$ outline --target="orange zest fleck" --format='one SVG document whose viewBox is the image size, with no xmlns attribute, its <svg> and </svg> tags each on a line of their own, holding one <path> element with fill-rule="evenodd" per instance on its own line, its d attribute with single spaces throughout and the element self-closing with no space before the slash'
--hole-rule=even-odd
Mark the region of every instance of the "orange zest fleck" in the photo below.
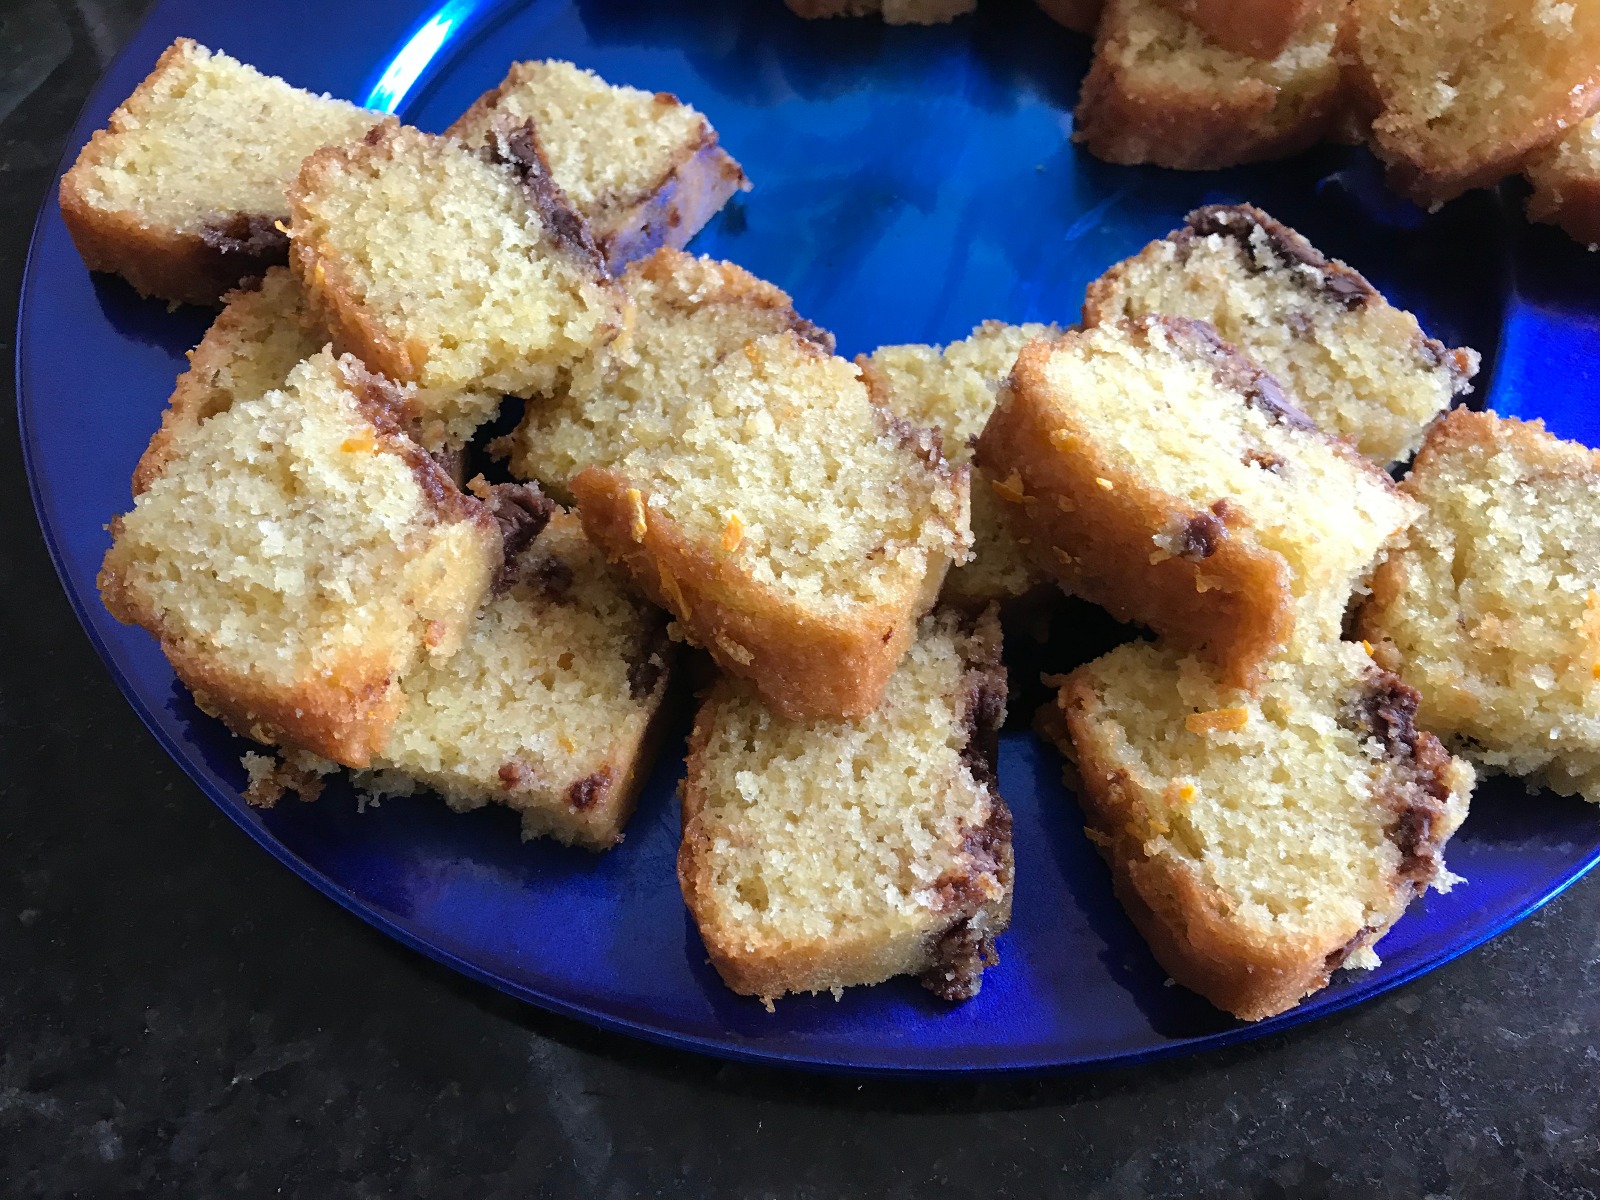
<svg viewBox="0 0 1600 1200">
<path fill-rule="evenodd" d="M 1194 713 L 1188 715 L 1185 720 L 1185 727 L 1189 732 L 1197 734 L 1232 731 L 1243 728 L 1249 722 L 1249 711 L 1245 706 Z"/>
</svg>

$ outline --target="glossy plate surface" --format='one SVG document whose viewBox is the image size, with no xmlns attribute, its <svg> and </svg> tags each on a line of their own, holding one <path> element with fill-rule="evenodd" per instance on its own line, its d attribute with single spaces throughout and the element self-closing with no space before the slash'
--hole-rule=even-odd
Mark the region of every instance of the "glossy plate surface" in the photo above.
<svg viewBox="0 0 1600 1200">
<path fill-rule="evenodd" d="M 1479 193 L 1430 218 L 1386 197 L 1364 152 L 1330 149 L 1271 167 L 1193 175 L 1101 165 L 1066 141 L 1088 44 L 1046 22 L 1029 4 L 990 0 L 985 14 L 936 29 L 886 29 L 872 21 L 800 23 L 775 0 L 551 0 L 529 4 L 451 3 L 436 11 L 378 0 L 333 5 L 267 0 L 246 6 L 175 0 L 159 5 L 86 105 L 66 162 L 177 34 L 188 35 L 301 85 L 392 109 L 426 130 L 442 129 L 517 58 L 565 57 L 623 84 L 674 92 L 708 114 L 756 184 L 701 235 L 693 249 L 734 260 L 791 291 L 802 313 L 834 331 L 846 356 L 889 342 L 957 339 L 982 319 L 1075 321 L 1086 283 L 1205 201 L 1255 201 L 1364 273 L 1440 338 L 1485 352 L 1479 395 L 1503 413 L 1544 416 L 1556 432 L 1593 443 L 1600 437 L 1600 298 L 1595 261 L 1557 233 L 1523 225 L 1515 198 Z M 111 515 L 129 508 L 128 478 L 207 314 L 139 300 L 121 281 L 87 274 L 64 232 L 52 193 L 41 211 L 23 293 L 17 366 L 22 427 L 39 514 L 66 588 L 104 659 L 149 728 L 215 802 L 276 857 L 348 908 L 425 953 L 527 1000 L 619 1030 L 716 1054 L 837 1070 L 923 1072 L 1043 1068 L 1137 1061 L 1254 1036 L 1346 1006 L 1427 970 L 1502 930 L 1591 868 L 1600 852 L 1600 813 L 1580 801 L 1528 796 L 1506 780 L 1483 786 L 1448 861 L 1470 883 L 1419 902 L 1381 945 L 1382 969 L 1341 975 L 1328 990 L 1286 1017 L 1245 1027 L 1170 985 L 1117 905 L 1053 755 L 1026 732 L 1026 712 L 1002 744 L 1001 789 L 1016 814 L 1017 914 L 977 1000 L 949 1008 L 908 981 L 779 1003 L 775 1015 L 726 991 L 708 966 L 675 884 L 677 740 L 651 781 L 623 846 L 603 857 L 517 840 L 515 819 L 502 810 L 459 817 L 425 796 L 360 812 L 342 784 L 312 806 L 290 801 L 263 813 L 241 802 L 243 744 L 196 711 L 145 632 L 119 627 L 99 605 L 94 583 Z M 1054 666 L 1013 645 L 1019 677 Z"/>
</svg>

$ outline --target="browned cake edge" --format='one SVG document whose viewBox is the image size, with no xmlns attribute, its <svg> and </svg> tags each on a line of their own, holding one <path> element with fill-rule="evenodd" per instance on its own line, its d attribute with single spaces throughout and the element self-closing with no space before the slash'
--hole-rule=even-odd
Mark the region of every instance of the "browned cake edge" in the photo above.
<svg viewBox="0 0 1600 1200">
<path fill-rule="evenodd" d="M 308 239 L 294 238 L 288 260 L 304 290 L 313 319 L 329 332 L 337 352 L 354 354 L 375 371 L 402 382 L 418 382 L 425 367 L 429 347 L 414 339 L 404 340 L 368 312 L 359 291 L 346 277 L 337 260 Z M 551 175 L 531 120 L 520 127 L 500 126 L 491 131 L 491 144 L 483 157 L 511 171 L 543 228 L 549 252 L 567 257 L 580 271 L 601 282 L 610 279 L 587 223 L 574 210 Z M 393 146 L 403 127 L 392 117 L 376 126 L 359 141 L 325 147 L 306 158 L 289 193 L 291 208 L 300 208 L 303 198 L 320 190 L 322 180 L 360 159 L 393 157 Z M 421 134 L 459 154 L 475 153 L 453 141 Z"/>
<path fill-rule="evenodd" d="M 1519 129 L 1517 136 L 1492 157 L 1456 166 L 1435 161 L 1410 136 L 1386 131 L 1381 120 L 1387 106 L 1374 69 L 1361 52 L 1356 16 L 1361 5 L 1351 4 L 1352 17 L 1341 30 L 1341 52 L 1353 107 L 1362 114 L 1369 147 L 1384 165 L 1388 187 L 1423 207 L 1432 209 L 1477 188 L 1490 187 L 1522 169 L 1600 107 L 1600 64 L 1568 91 L 1566 104 Z"/>
<path fill-rule="evenodd" d="M 1185 249 L 1201 238 L 1218 235 L 1233 238 L 1243 246 L 1247 267 L 1255 271 L 1252 236 L 1258 229 L 1283 267 L 1291 270 L 1293 281 L 1309 291 L 1317 291 L 1326 302 L 1352 310 L 1371 305 L 1387 306 L 1387 300 L 1363 275 L 1343 262 L 1329 259 L 1301 234 L 1251 204 L 1205 206 L 1187 214 L 1184 225 L 1160 240 L 1174 244 L 1182 257 Z M 1425 334 L 1418 326 L 1415 352 L 1431 367 L 1444 367 L 1450 375 L 1454 395 L 1468 392 L 1481 362 L 1475 350 L 1449 347 Z M 1158 242 L 1152 242 L 1138 255 L 1117 264 L 1088 286 L 1083 309 L 1085 326 L 1103 324 L 1120 316 L 1114 301 L 1131 266 Z M 1308 266 L 1315 275 L 1293 270 Z"/>
<path fill-rule="evenodd" d="M 1526 210 L 1528 218 L 1533 221 L 1557 226 L 1581 244 L 1593 248 L 1600 244 L 1600 178 L 1580 175 L 1560 175 L 1553 171 L 1541 171 L 1530 165 L 1527 176 L 1534 189 L 1527 201 Z"/>
<path fill-rule="evenodd" d="M 612 198 L 598 211 L 585 214 L 610 273 L 620 273 L 628 263 L 645 257 L 660 247 L 683 248 L 735 193 L 752 187 L 739 164 L 719 146 L 716 131 L 701 117 L 699 138 L 693 146 L 684 146 L 661 176 L 630 195 Z M 501 83 L 482 95 L 442 135 L 462 139 L 472 127 L 491 124 L 502 98 L 523 84 L 516 64 Z M 682 108 L 682 102 L 672 93 L 655 93 L 657 104 Z"/>
<path fill-rule="evenodd" d="M 1145 854 L 1144 845 L 1148 816 L 1136 790 L 1118 766 L 1098 755 L 1094 726 L 1100 712 L 1090 664 L 1066 678 L 1058 702 L 1071 743 L 1060 747 L 1073 763 L 1088 834 L 1111 869 L 1114 891 L 1163 968 L 1177 982 L 1242 1020 L 1257 1021 L 1282 1013 L 1324 986 L 1353 953 L 1376 943 L 1443 869 L 1442 848 L 1453 829 L 1445 815 L 1450 758 L 1436 738 L 1414 728 L 1418 694 L 1389 673 L 1374 666 L 1367 675 L 1367 703 L 1354 715 L 1380 740 L 1401 777 L 1399 785 L 1373 798 L 1392 813 L 1387 833 L 1402 855 L 1392 881 L 1392 906 L 1377 920 L 1333 944 L 1285 941 L 1269 950 L 1245 935 L 1231 922 L 1229 899 L 1179 862 Z"/>
<path fill-rule="evenodd" d="M 934 599 L 948 564 L 934 567 L 921 592 L 898 605 L 865 606 L 845 619 L 823 620 L 751 579 L 737 566 L 737 560 L 685 535 L 676 521 L 647 507 L 648 498 L 618 472 L 591 467 L 579 473 L 571 485 L 587 535 L 622 568 L 644 594 L 673 613 L 694 643 L 706 649 L 725 672 L 751 680 L 774 711 L 790 719 L 857 718 L 876 710 L 893 671 L 915 636 L 917 620 Z"/>
<path fill-rule="evenodd" d="M 1012 816 L 997 790 L 998 733 L 1005 716 L 1007 683 L 1000 657 L 1000 626 L 992 609 L 974 619 L 958 716 L 969 733 L 961 755 L 975 783 L 989 794 L 989 820 L 966 833 L 966 848 L 976 862 L 988 862 L 1001 885 L 1001 897 L 989 900 L 979 880 L 968 877 L 940 881 L 941 895 L 947 899 L 949 922 L 908 956 L 904 947 L 884 948 L 863 937 L 842 937 L 804 953 L 776 956 L 725 943 L 711 915 L 712 838 L 701 818 L 707 803 L 696 764 L 711 734 L 710 716 L 730 688 L 726 681 L 717 684 L 700 709 L 690 738 L 687 775 L 681 789 L 683 834 L 676 863 L 680 889 L 702 935 L 708 957 L 728 987 L 737 993 L 770 1000 L 790 992 L 816 992 L 858 982 L 878 982 L 901 973 L 917 973 L 925 988 L 952 1002 L 977 995 L 984 968 L 997 962 L 993 941 L 1010 923 L 1013 885 Z"/>
<path fill-rule="evenodd" d="M 277 213 L 241 213 L 200 233 L 186 234 L 146 224 L 132 212 L 100 209 L 88 200 L 82 176 L 121 134 L 125 109 L 145 99 L 162 73 L 197 45 L 191 39 L 179 38 L 162 53 L 150 73 L 111 116 L 107 128 L 96 131 L 59 184 L 59 198 L 63 221 L 81 257 L 90 271 L 118 273 L 142 295 L 198 305 L 216 305 L 227 290 L 287 259 L 288 239 L 276 225 L 288 216 L 287 202 Z"/>
<path fill-rule="evenodd" d="M 642 733 L 632 745 L 613 743 L 610 758 L 589 775 L 568 784 L 566 817 L 516 806 L 514 796 L 526 777 L 527 766 L 513 760 L 501 765 L 499 775 L 506 802 L 521 814 L 526 834 L 543 835 L 599 852 L 618 844 L 658 753 L 667 726 L 667 697 L 676 649 L 665 634 L 665 615 L 635 600 L 644 624 L 643 637 L 629 660 L 628 680 L 630 696 L 651 714 Z M 472 493 L 484 502 L 500 529 L 505 562 L 491 589 L 493 596 L 520 589 L 559 604 L 574 575 L 564 559 L 547 553 L 539 536 L 560 511 L 534 484 L 487 484 L 479 475 L 468 484 Z M 561 522 L 576 519 L 560 514 Z"/>
<path fill-rule="evenodd" d="M 1456 407 L 1430 425 L 1406 479 L 1399 486 L 1403 494 L 1418 498 L 1418 482 L 1432 473 L 1439 458 L 1464 448 L 1477 447 L 1492 455 L 1501 452 L 1504 442 L 1510 442 L 1510 452 L 1555 474 L 1584 470 L 1600 476 L 1600 452 L 1550 435 L 1541 419 L 1529 421 Z M 1375 570 L 1370 585 L 1371 593 L 1352 616 L 1355 634 L 1373 643 L 1383 664 L 1396 670 L 1403 666 L 1387 632 L 1388 611 L 1406 600 L 1406 561 L 1409 553 L 1407 535 L 1402 534 Z"/>
<path fill-rule="evenodd" d="M 1278 102 L 1279 88 L 1260 80 L 1238 80 L 1225 95 L 1188 93 L 1176 88 L 1156 93 L 1140 93 L 1129 88 L 1106 49 L 1126 38 L 1126 29 L 1117 19 L 1117 0 L 1112 0 L 1098 29 L 1095 57 L 1082 85 L 1074 119 L 1073 139 L 1102 161 L 1125 165 L 1149 164 L 1180 170 L 1208 170 L 1287 157 L 1307 148 L 1340 129 L 1346 108 L 1346 87 L 1336 86 L 1306 105 L 1291 125 L 1274 133 L 1265 128 Z"/>
</svg>

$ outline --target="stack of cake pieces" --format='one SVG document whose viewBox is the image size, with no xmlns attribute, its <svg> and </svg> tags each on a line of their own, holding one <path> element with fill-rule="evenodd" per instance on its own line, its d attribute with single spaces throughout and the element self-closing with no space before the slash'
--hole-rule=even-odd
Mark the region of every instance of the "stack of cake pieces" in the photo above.
<svg viewBox="0 0 1600 1200">
<path fill-rule="evenodd" d="M 291 788 L 309 799 L 341 767 L 371 796 L 430 790 L 461 811 L 497 802 L 520 813 L 523 832 L 601 851 L 618 842 L 662 732 L 678 643 L 702 646 L 724 673 L 696 720 L 685 792 L 680 882 L 716 965 L 733 988 L 769 999 L 912 974 L 950 1000 L 974 995 L 1011 909 L 1010 815 L 996 791 L 995 738 L 1006 707 L 998 622 L 981 588 L 934 612 L 947 571 L 970 556 L 970 450 L 946 459 L 940 435 L 874 392 L 780 290 L 731 264 L 692 257 L 680 249 L 747 181 L 703 117 L 670 96 L 613 86 L 566 63 L 519 63 L 439 137 L 266 77 L 226 56 L 180 40 L 62 181 L 62 208 L 89 267 L 118 272 L 149 296 L 224 306 L 184 372 L 134 477 L 134 508 L 114 522 L 100 588 L 117 618 L 149 628 L 202 708 L 277 754 L 247 753 L 248 798 L 269 805 Z M 507 394 L 527 400 L 523 421 L 494 447 L 520 482 L 492 484 L 462 468 Z M 988 372 L 999 374 L 1024 341 L 1011 333 Z"/>
<path fill-rule="evenodd" d="M 1600 557 L 1593 531 L 1600 490 L 1596 456 L 1529 425 L 1448 409 L 1477 372 L 1477 355 L 1433 340 L 1359 276 L 1252 206 L 1207 207 L 1091 286 L 1079 328 L 987 322 L 951 346 L 887 346 L 850 364 L 772 283 L 681 248 L 746 180 L 702 116 L 670 97 L 611 85 L 566 63 L 520 63 L 440 137 L 296 88 L 180 40 L 62 180 L 62 209 L 87 261 L 162 299 L 222 303 L 133 475 L 133 509 L 115 520 L 99 583 L 109 611 L 151 631 L 200 706 L 277 755 L 246 754 L 250 800 L 267 805 L 344 767 L 373 796 L 432 791 L 460 811 L 499 803 L 519 813 L 523 832 L 601 851 L 618 843 L 661 736 L 680 645 L 700 647 L 717 667 L 690 736 L 677 876 L 712 962 L 730 988 L 766 1000 L 913 975 L 951 1001 L 974 996 L 1012 911 L 1012 820 L 997 786 L 996 741 L 1008 704 L 1000 625 L 1060 588 L 1155 633 L 1062 677 L 1039 725 L 1063 750 L 1119 895 L 1172 977 L 1247 1020 L 1283 1012 L 1371 951 L 1416 895 L 1451 882 L 1441 851 L 1465 815 L 1476 763 L 1600 800 Z M 1229 26 L 1226 6 L 1110 0 L 1101 31 L 1195 21 L 1232 54 L 1282 53 L 1313 70 L 1319 58 L 1292 49 L 1329 14 L 1307 2 L 1273 35 Z M 482 444 L 506 394 L 527 401 L 514 431 Z M 465 475 L 482 451 L 508 462 L 512 483 Z M 1138 63 L 1102 91 L 1106 104 L 1131 105 Z M 1171 49 L 1200 36 L 1182 29 L 1141 43 Z M 1386 472 L 1422 447 L 1401 487 Z"/>
<path fill-rule="evenodd" d="M 1417 894 L 1450 884 L 1441 849 L 1465 815 L 1474 771 L 1419 726 L 1419 694 L 1340 633 L 1346 612 L 1386 549 L 1422 515 L 1422 505 L 1395 486 L 1383 465 L 1407 455 L 1476 370 L 1476 355 L 1428 340 L 1410 315 L 1390 307 L 1364 279 L 1255 208 L 1209 207 L 1090 286 L 1082 328 L 1023 348 L 977 445 L 977 460 L 1037 567 L 1067 589 L 1155 632 L 1067 675 L 1038 725 L 1068 756 L 1092 838 L 1108 862 L 1117 894 L 1171 976 L 1242 1019 L 1270 1017 L 1324 986 L 1336 967 L 1373 964 L 1372 948 Z"/>
</svg>

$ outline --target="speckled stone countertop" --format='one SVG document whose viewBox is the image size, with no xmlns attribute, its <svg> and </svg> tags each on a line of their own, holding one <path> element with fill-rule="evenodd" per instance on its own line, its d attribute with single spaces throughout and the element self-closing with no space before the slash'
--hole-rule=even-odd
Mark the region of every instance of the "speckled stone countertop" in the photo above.
<svg viewBox="0 0 1600 1200">
<path fill-rule="evenodd" d="M 1600 1196 L 1600 882 L 1585 881 L 1525 923 L 1448 967 L 1355 1010 L 1240 1048 L 1142 1069 L 1016 1081 L 912 1085 L 791 1075 L 659 1050 L 542 1013 L 459 978 L 369 929 L 276 864 L 208 803 L 146 733 L 99 663 L 60 592 L 32 517 L 8 395 L 0 468 L 0 606 L 9 632 L 0 691 L 0 1192 L 9 1196 L 697 1196 L 1448 1197 L 1457 1200 Z M 0 7 L 0 322 L 9 355 L 26 240 L 73 118 L 92 84 L 147 5 L 136 0 L 10 0 Z"/>
</svg>

